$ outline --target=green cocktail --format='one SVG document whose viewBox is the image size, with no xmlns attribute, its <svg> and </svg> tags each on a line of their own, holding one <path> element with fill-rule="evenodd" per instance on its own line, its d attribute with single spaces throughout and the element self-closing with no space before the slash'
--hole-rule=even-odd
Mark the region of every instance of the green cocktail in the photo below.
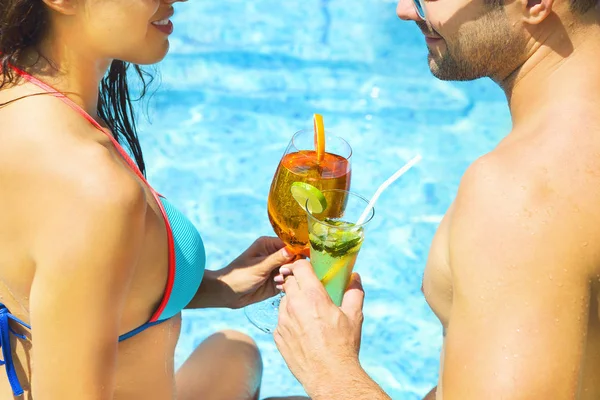
<svg viewBox="0 0 600 400">
<path fill-rule="evenodd" d="M 347 287 L 361 246 L 364 238 L 364 228 L 355 228 L 354 224 L 336 220 L 326 219 L 324 223 L 316 222 L 309 224 L 310 258 L 316 274 L 323 284 L 335 304 L 340 306 L 345 291 Z"/>
<path fill-rule="evenodd" d="M 364 240 L 364 228 L 374 216 L 373 208 L 362 224 L 358 225 L 348 221 L 357 221 L 367 205 L 369 201 L 354 193 L 342 190 L 326 190 L 322 192 L 328 206 L 319 213 L 315 213 L 314 208 L 308 207 L 308 202 L 305 208 L 308 216 L 308 227 L 310 247 L 310 259 L 316 274 L 325 287 L 332 300 L 336 305 L 340 306 L 345 292 L 350 280 L 356 260 Z"/>
</svg>

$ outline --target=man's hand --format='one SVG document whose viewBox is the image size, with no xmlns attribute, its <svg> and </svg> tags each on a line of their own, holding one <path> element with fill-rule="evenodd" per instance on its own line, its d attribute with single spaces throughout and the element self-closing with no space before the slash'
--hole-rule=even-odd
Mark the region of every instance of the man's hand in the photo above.
<svg viewBox="0 0 600 400">
<path fill-rule="evenodd" d="M 337 307 L 332 301 L 321 283 L 317 278 L 310 263 L 304 259 L 287 266 L 293 275 L 287 277 L 282 285 L 286 294 L 281 303 L 279 313 L 279 322 L 274 334 L 276 344 L 291 371 L 302 384 L 309 395 L 314 399 L 327 398 L 332 400 L 346 398 L 344 393 L 354 393 L 352 398 L 361 399 L 358 388 L 376 387 L 375 392 L 368 392 L 378 395 L 382 393 L 375 383 L 370 380 L 359 364 L 359 354 L 363 316 L 362 312 L 364 293 L 358 274 L 353 274 L 351 282 L 345 294 L 341 307 Z M 369 397 L 373 399 L 382 397 Z M 352 387 L 347 386 L 352 382 Z"/>
</svg>

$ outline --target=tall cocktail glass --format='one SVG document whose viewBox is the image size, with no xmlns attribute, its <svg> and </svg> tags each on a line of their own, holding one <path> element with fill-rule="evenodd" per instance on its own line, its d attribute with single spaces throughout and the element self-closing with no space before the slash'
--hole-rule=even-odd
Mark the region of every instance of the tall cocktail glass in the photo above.
<svg viewBox="0 0 600 400">
<path fill-rule="evenodd" d="M 272 182 L 268 198 L 268 216 L 275 232 L 286 244 L 298 252 L 309 248 L 309 237 L 306 213 L 303 208 L 292 196 L 290 188 L 294 182 L 305 182 L 321 190 L 341 189 L 332 196 L 342 196 L 333 203 L 342 204 L 346 191 L 350 188 L 351 178 L 351 162 L 352 150 L 349 144 L 342 138 L 326 131 L 325 140 L 325 153 L 320 161 L 317 156 L 314 132 L 309 130 L 303 130 L 294 134 L 279 163 Z M 272 332 L 276 326 L 281 294 L 262 302 L 246 307 L 245 312 L 250 321 L 257 327 L 265 332 Z"/>
<path fill-rule="evenodd" d="M 317 276 L 321 281 L 334 303 L 340 307 L 345 292 L 350 280 L 357 257 L 365 237 L 365 228 L 374 216 L 374 209 L 371 209 L 361 224 L 355 224 L 369 203 L 367 199 L 357 194 L 343 190 L 334 189 L 321 191 L 327 200 L 328 207 L 320 214 L 311 213 L 307 203 L 305 210 L 308 217 L 308 227 L 310 247 L 310 260 Z"/>
</svg>

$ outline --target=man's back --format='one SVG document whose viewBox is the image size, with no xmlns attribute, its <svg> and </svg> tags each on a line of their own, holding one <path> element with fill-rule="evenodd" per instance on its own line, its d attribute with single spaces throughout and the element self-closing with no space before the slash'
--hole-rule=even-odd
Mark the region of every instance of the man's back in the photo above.
<svg viewBox="0 0 600 400">
<path fill-rule="evenodd" d="M 491 398 L 503 398 L 502 393 L 522 392 L 525 397 L 532 384 L 540 386 L 536 392 L 551 398 L 575 398 L 577 392 L 582 400 L 600 398 L 600 382 L 596 378 L 600 373 L 600 317 L 598 313 L 600 289 L 600 119 L 590 108 L 584 118 L 571 120 L 560 114 L 548 119 L 544 126 L 532 126 L 530 131 L 514 132 L 496 149 L 473 164 L 463 178 L 455 202 L 443 220 L 433 241 L 423 281 L 423 290 L 428 302 L 444 327 L 446 352 L 442 354 L 439 389 L 444 381 L 453 386 L 445 389 L 468 397 L 473 384 L 495 382 L 494 386 L 479 388 Z M 548 393 L 542 390 L 549 380 L 564 382 L 559 387 L 548 385 Z M 438 400 L 444 391 L 438 389 Z"/>
</svg>

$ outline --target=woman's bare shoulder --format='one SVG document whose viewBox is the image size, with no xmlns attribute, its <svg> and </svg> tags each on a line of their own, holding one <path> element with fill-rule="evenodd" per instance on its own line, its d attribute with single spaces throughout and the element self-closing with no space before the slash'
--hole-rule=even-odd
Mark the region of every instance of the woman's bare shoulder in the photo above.
<svg viewBox="0 0 600 400">
<path fill-rule="evenodd" d="M 31 229 L 41 233 L 45 225 L 56 223 L 62 219 L 83 221 L 84 215 L 88 223 L 93 223 L 93 218 L 102 218 L 102 211 L 133 208 L 127 212 L 114 214 L 122 218 L 135 218 L 147 205 L 144 188 L 111 147 L 109 141 L 85 119 L 53 96 L 40 95 L 24 98 L 0 108 L 0 184 L 5 195 L 0 200 L 1 206 L 24 216 L 18 223 L 32 222 Z M 86 215 L 86 210 L 90 210 L 91 216 Z"/>
</svg>

